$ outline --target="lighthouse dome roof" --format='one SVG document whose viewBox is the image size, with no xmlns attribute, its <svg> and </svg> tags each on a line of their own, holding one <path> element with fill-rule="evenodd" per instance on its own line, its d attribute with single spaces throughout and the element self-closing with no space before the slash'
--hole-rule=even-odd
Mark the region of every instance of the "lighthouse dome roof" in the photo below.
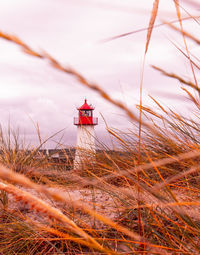
<svg viewBox="0 0 200 255">
<path fill-rule="evenodd" d="M 87 100 L 86 98 L 84 104 L 80 107 L 76 109 L 81 110 L 94 110 L 94 107 L 92 105 L 88 105 Z"/>
</svg>

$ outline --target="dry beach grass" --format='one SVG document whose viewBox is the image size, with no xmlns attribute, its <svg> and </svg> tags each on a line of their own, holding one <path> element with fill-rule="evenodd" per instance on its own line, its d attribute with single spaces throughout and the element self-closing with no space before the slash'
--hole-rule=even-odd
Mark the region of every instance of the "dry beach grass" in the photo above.
<svg viewBox="0 0 200 255">
<path fill-rule="evenodd" d="M 28 54 L 48 61 L 52 66 L 69 75 L 73 75 L 80 83 L 94 90 L 106 100 L 123 110 L 131 121 L 137 124 L 138 129 L 124 133 L 107 127 L 108 131 L 121 147 L 121 152 L 102 150 L 97 154 L 95 163 L 86 162 L 85 167 L 81 170 L 64 172 L 54 166 L 54 171 L 58 171 L 61 175 L 60 180 L 57 175 L 48 176 L 53 168 L 45 156 L 35 159 L 41 146 L 32 150 L 19 149 L 16 136 L 11 139 L 9 133 L 7 142 L 1 131 L 0 182 L 1 197 L 0 242 L 0 254 L 200 254 L 200 202 L 199 198 L 200 158 L 199 117 L 195 115 L 193 119 L 179 114 L 170 109 L 165 109 L 157 100 L 153 99 L 159 108 L 157 112 L 149 107 L 143 106 L 142 99 L 142 78 L 140 86 L 139 118 L 126 105 L 114 99 L 98 85 L 91 83 L 74 69 L 65 67 L 50 55 L 44 52 L 38 52 L 32 49 L 17 37 L 1 32 L 0 37 L 18 45 Z M 179 1 L 174 1 L 180 27 L 178 31 L 183 38 L 185 48 L 183 52 L 191 67 L 193 76 L 190 81 L 157 67 L 154 68 L 171 78 L 176 79 L 187 86 L 183 88 L 195 108 L 199 111 L 199 94 L 198 79 L 195 71 L 199 66 L 198 62 L 193 59 L 187 46 L 186 37 L 198 44 L 197 40 L 190 33 L 183 30 Z M 155 0 L 147 32 L 145 55 L 147 54 L 152 32 L 159 8 L 159 1 Z M 42 170 L 47 170 L 48 174 L 41 176 Z"/>
</svg>

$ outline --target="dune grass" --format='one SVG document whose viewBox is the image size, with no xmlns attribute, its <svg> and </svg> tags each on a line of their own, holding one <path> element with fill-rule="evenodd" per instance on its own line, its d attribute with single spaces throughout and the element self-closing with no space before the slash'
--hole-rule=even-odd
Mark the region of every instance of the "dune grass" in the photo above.
<svg viewBox="0 0 200 255">
<path fill-rule="evenodd" d="M 46 60 L 56 68 L 70 75 L 75 76 L 80 83 L 99 93 L 103 98 L 124 111 L 128 118 L 138 125 L 138 128 L 125 133 L 107 126 L 107 130 L 119 145 L 122 150 L 118 151 L 108 150 L 102 147 L 96 156 L 96 162 L 86 162 L 83 168 L 78 170 L 60 171 L 60 165 L 52 167 L 48 158 L 40 153 L 41 145 L 29 151 L 20 141 L 16 134 L 9 131 L 6 137 L 3 130 L 0 134 L 1 143 L 0 166 L 0 203 L 1 207 L 0 230 L 0 254 L 7 254 L 200 254 L 200 201 L 199 197 L 200 189 L 200 155 L 199 118 L 197 114 L 199 110 L 199 89 L 195 71 L 199 66 L 191 56 L 187 44 L 186 37 L 198 44 L 198 40 L 183 29 L 179 1 L 175 0 L 175 5 L 180 27 L 177 31 L 183 36 L 185 48 L 184 55 L 191 65 L 192 73 L 191 80 L 187 81 L 174 73 L 170 73 L 159 67 L 153 67 L 170 78 L 176 79 L 186 86 L 184 90 L 194 107 L 194 115 L 189 117 L 181 115 L 173 110 L 164 108 L 157 99 L 152 98 L 158 107 L 158 111 L 143 105 L 142 100 L 142 79 L 140 86 L 140 93 L 139 118 L 121 102 L 115 100 L 99 86 L 90 82 L 75 70 L 64 67 L 56 60 L 48 54 L 36 52 L 18 38 L 1 32 L 0 36 L 21 46 L 26 53 Z M 159 9 L 159 1 L 154 1 L 153 9 L 151 14 L 144 53 L 147 54 L 155 20 Z M 57 169 L 62 174 L 60 178 L 56 174 L 49 179 L 49 174 Z M 45 169 L 49 173 L 45 177 Z"/>
</svg>

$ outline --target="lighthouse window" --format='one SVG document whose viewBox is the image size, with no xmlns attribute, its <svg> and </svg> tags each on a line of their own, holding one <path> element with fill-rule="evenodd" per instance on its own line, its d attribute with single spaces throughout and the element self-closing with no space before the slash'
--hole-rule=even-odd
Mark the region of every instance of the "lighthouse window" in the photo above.
<svg viewBox="0 0 200 255">
<path fill-rule="evenodd" d="M 81 111 L 82 115 L 82 116 L 87 117 L 91 117 L 91 111 L 83 110 Z"/>
</svg>

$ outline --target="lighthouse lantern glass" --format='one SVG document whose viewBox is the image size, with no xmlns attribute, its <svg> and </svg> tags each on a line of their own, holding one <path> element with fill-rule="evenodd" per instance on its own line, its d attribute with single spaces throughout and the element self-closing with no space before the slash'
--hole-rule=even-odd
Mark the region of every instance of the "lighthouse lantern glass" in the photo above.
<svg viewBox="0 0 200 255">
<path fill-rule="evenodd" d="M 79 116 L 87 117 L 91 117 L 92 115 L 92 111 L 88 110 L 81 110 L 79 114 L 81 115 Z"/>
</svg>

